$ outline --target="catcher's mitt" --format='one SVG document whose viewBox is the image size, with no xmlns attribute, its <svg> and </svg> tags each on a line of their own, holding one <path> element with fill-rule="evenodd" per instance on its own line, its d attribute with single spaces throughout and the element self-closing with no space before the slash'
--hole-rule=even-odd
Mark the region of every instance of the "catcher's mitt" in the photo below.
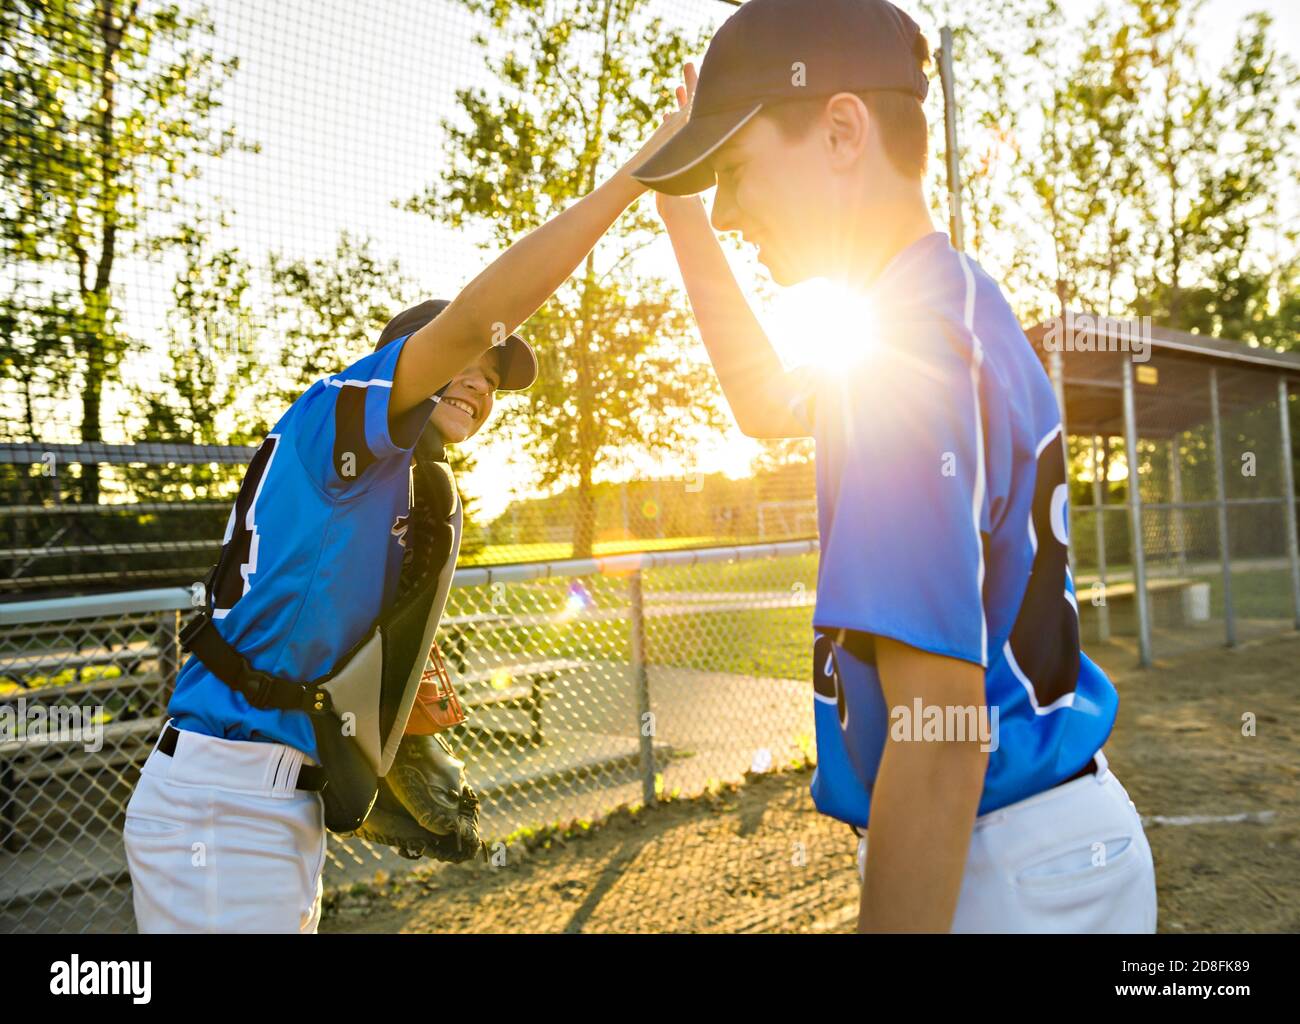
<svg viewBox="0 0 1300 1024">
<path fill-rule="evenodd" d="M 456 758 L 441 735 L 405 735 L 389 773 L 379 780 L 378 796 L 363 825 L 353 835 L 378 844 L 392 846 L 403 856 L 414 860 L 426 856 L 450 862 L 465 861 L 481 853 L 487 859 L 487 846 L 479 835 L 478 797 L 465 781 L 463 762 Z"/>
</svg>

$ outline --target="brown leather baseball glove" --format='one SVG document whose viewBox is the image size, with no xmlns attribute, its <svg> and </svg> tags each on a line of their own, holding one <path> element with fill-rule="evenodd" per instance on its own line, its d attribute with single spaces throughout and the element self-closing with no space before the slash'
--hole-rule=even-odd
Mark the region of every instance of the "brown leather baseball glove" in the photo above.
<svg viewBox="0 0 1300 1024">
<path fill-rule="evenodd" d="M 351 834 L 371 842 L 394 847 L 403 856 L 415 860 L 427 856 L 441 861 L 460 862 L 481 854 L 487 859 L 487 846 L 479 834 L 478 797 L 465 780 L 464 763 L 457 758 L 441 735 L 408 735 L 404 737 L 389 773 L 380 779 L 377 799 L 361 828 Z"/>
</svg>

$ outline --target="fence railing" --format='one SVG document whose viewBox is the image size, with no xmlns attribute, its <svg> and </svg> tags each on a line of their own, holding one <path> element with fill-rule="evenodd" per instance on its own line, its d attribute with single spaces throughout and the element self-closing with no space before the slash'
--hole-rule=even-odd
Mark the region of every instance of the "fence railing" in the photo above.
<svg viewBox="0 0 1300 1024">
<path fill-rule="evenodd" d="M 177 585 L 202 575 L 218 555 L 233 494 L 256 447 L 149 442 L 121 445 L 96 442 L 76 445 L 0 444 L 0 469 L 12 467 L 0 494 L 0 589 L 37 598 L 90 589 Z M 701 548 L 808 538 L 817 535 L 813 467 L 807 464 L 734 481 L 720 474 L 687 474 L 680 479 L 632 479 L 598 484 L 584 503 L 571 491 L 540 497 L 521 486 L 504 510 L 491 517 L 478 515 L 471 492 L 460 561 L 464 566 L 553 561 L 586 552 L 602 555 L 643 550 Z M 100 501 L 78 501 L 80 477 L 65 471 L 69 465 L 99 471 Z"/>
<path fill-rule="evenodd" d="M 471 718 L 450 737 L 482 797 L 485 834 L 505 849 L 523 833 L 559 822 L 596 819 L 625 805 L 654 803 L 665 794 L 697 795 L 752 771 L 809 761 L 813 755 L 812 703 L 808 687 L 818 542 L 790 542 L 459 569 L 437 640 Z M 199 585 L 0 604 L 0 931 L 106 931 L 132 928 L 129 880 L 120 838 L 123 814 L 140 769 L 160 731 L 182 656 L 178 632 L 204 598 Z M 1150 577 L 1147 584 L 1157 623 L 1182 615 L 1205 644 L 1223 635 L 1205 614 L 1220 615 L 1219 565 L 1191 549 L 1181 572 Z M 387 849 L 331 836 L 325 882 L 333 888 L 410 866 Z M 1087 646 L 1093 615 L 1105 610 L 1111 635 L 1136 634 L 1133 594 L 1125 593 L 1118 547 L 1113 547 L 1104 606 L 1093 607 L 1086 565 L 1077 578 Z M 843 897 L 846 874 L 829 869 L 810 875 L 800 897 L 803 908 Z M 1284 558 L 1231 564 L 1237 580 L 1289 576 Z M 719 898 L 701 905 L 724 905 L 729 880 L 718 878 Z M 1259 597 L 1270 610 L 1282 600 L 1270 590 Z"/>
<path fill-rule="evenodd" d="M 807 691 L 817 542 L 801 541 L 458 570 L 438 640 L 471 719 L 451 737 L 482 796 L 485 832 L 500 842 L 523 829 L 563 820 L 597 818 L 623 804 L 652 802 L 663 792 L 700 793 L 714 781 L 737 780 L 747 771 L 812 756 L 812 707 Z M 117 930 L 131 927 L 130 894 L 119 830 L 130 793 L 165 719 L 165 707 L 181 663 L 178 633 L 204 595 L 195 588 L 168 588 L 0 605 L 0 706 L 12 726 L 0 742 L 0 930 Z M 407 865 L 388 850 L 331 836 L 326 883 L 331 886 Z"/>
</svg>

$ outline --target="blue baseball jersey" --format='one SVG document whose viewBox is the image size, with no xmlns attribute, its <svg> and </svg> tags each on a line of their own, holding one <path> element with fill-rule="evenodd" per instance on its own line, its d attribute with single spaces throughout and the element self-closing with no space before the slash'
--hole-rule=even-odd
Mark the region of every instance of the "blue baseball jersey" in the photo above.
<svg viewBox="0 0 1300 1024">
<path fill-rule="evenodd" d="M 411 462 L 413 450 L 436 402 L 431 398 L 402 416 L 391 434 L 388 411 L 394 371 L 406 337 L 356 361 L 342 372 L 314 383 L 280 418 L 252 458 L 228 520 L 211 595 L 215 628 L 255 668 L 283 678 L 305 681 L 326 673 L 364 634 L 395 594 L 405 551 L 405 531 L 411 507 Z M 178 728 L 230 739 L 281 742 L 318 759 L 310 717 L 304 712 L 254 708 L 192 656 L 182 665 L 168 710 Z"/>
<path fill-rule="evenodd" d="M 798 370 L 791 407 L 815 438 L 820 551 L 814 626 L 814 687 L 818 763 L 811 789 L 819 810 L 863 829 L 868 825 L 871 789 L 892 724 L 874 662 L 875 636 L 984 667 L 990 756 L 979 812 L 983 814 L 1052 787 L 1084 767 L 1111 732 L 1119 700 L 1113 684 L 1080 650 L 1078 611 L 1067 555 L 1067 477 L 1061 417 L 1049 379 L 995 281 L 937 231 L 922 238 L 895 256 L 869 291 L 878 317 L 858 358 L 831 371 Z M 897 723 L 906 727 L 908 710 L 898 712 Z"/>
</svg>

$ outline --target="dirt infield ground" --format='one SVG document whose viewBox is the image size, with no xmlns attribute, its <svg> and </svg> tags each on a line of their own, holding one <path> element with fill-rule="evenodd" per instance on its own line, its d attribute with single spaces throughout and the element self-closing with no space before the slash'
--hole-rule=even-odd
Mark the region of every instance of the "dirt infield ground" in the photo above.
<svg viewBox="0 0 1300 1024">
<path fill-rule="evenodd" d="M 579 826 L 515 840 L 505 851 L 504 864 L 437 869 L 422 867 L 399 879 L 384 879 L 327 896 L 322 932 L 851 931 L 856 890 L 853 866 L 854 839 L 846 827 L 815 814 L 808 793 L 809 771 L 768 775 L 691 800 L 676 800 L 640 813 L 620 812 L 594 829 Z M 1089 651 L 1110 672 L 1121 692 L 1120 718 L 1105 753 L 1145 819 L 1156 862 L 1162 932 L 1300 931 L 1300 731 L 1300 637 L 1292 635 L 1231 650 L 1213 650 L 1164 662 L 1145 673 L 1132 668 L 1132 651 L 1116 647 Z M 1254 736 L 1242 733 L 1253 718 Z"/>
</svg>

